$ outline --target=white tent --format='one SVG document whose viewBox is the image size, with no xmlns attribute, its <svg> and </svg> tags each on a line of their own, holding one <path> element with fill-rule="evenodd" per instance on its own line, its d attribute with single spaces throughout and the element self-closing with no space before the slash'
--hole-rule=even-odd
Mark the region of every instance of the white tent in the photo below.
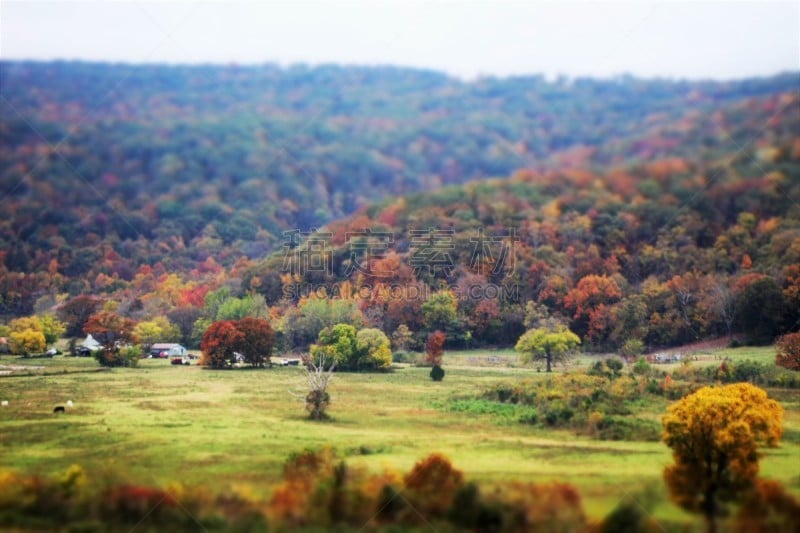
<svg viewBox="0 0 800 533">
<path fill-rule="evenodd" d="M 91 351 L 96 351 L 101 349 L 102 345 L 97 341 L 95 340 L 91 334 L 88 334 L 86 338 L 82 343 L 81 346 L 90 350 Z"/>
</svg>

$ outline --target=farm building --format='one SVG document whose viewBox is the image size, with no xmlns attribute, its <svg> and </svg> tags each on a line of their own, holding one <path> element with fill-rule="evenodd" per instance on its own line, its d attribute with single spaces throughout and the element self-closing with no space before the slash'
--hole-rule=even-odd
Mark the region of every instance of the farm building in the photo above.
<svg viewBox="0 0 800 533">
<path fill-rule="evenodd" d="M 152 345 L 151 344 L 150 353 L 151 357 L 182 357 L 187 355 L 187 349 L 180 344 L 174 343 L 157 343 Z"/>
<path fill-rule="evenodd" d="M 81 343 L 81 347 L 93 352 L 101 349 L 102 345 L 90 334 L 88 334 L 85 340 Z"/>
</svg>

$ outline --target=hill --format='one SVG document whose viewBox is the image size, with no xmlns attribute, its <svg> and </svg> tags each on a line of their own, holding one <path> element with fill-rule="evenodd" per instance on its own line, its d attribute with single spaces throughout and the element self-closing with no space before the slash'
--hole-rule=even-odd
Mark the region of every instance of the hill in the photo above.
<svg viewBox="0 0 800 533">
<path fill-rule="evenodd" d="M 6 193 L 0 206 L 1 314 L 16 316 L 48 308 L 67 297 L 85 293 L 107 295 L 129 303 L 130 313 L 147 316 L 184 306 L 202 306 L 206 292 L 228 285 L 236 295 L 250 290 L 254 276 L 271 305 L 279 301 L 267 282 L 280 273 L 255 263 L 285 244 L 285 230 L 306 230 L 356 212 L 356 218 L 333 226 L 343 228 L 382 224 L 398 235 L 392 249 L 402 256 L 409 228 L 446 222 L 460 240 L 482 223 L 487 232 L 514 226 L 521 236 L 535 223 L 544 226 L 527 246 L 553 246 L 552 268 L 571 269 L 583 260 L 560 255 L 589 246 L 604 261 L 616 258 L 620 274 L 631 283 L 691 268 L 730 273 L 741 263 L 740 236 L 728 237 L 744 212 L 757 217 L 750 236 L 760 238 L 758 251 L 746 248 L 754 269 L 774 275 L 790 260 L 764 249 L 765 243 L 790 252 L 796 229 L 798 135 L 796 74 L 733 82 L 678 82 L 624 78 L 611 80 L 518 78 L 459 81 L 435 72 L 393 68 L 336 67 L 140 66 L 75 63 L 0 62 L 0 188 Z M 730 255 L 720 263 L 692 262 L 682 247 L 686 241 L 703 251 L 722 249 Z M 655 268 L 646 258 L 672 249 L 679 263 Z M 448 278 L 462 273 L 469 259 L 458 254 Z M 516 173 L 509 181 L 477 181 Z M 407 200 L 373 203 L 411 193 Z M 346 277 L 338 270 L 327 282 Z M 342 240 L 338 254 L 350 254 Z M 437 195 L 412 193 L 442 189 Z"/>
</svg>

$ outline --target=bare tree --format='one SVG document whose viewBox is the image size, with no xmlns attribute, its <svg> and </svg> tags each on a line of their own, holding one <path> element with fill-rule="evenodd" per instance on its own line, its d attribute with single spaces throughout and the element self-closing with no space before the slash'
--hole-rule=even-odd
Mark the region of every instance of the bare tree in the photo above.
<svg viewBox="0 0 800 533">
<path fill-rule="evenodd" d="M 297 393 L 290 391 L 293 396 L 304 399 L 306 408 L 312 420 L 322 420 L 327 418 L 326 411 L 330 403 L 330 396 L 327 390 L 329 384 L 333 377 L 333 372 L 336 362 L 331 360 L 330 365 L 328 365 L 328 359 L 323 353 L 315 362 L 315 358 L 310 356 L 305 357 L 302 372 L 301 384 L 307 392 L 303 393 Z"/>
<path fill-rule="evenodd" d="M 728 335 L 729 343 L 733 338 L 733 325 L 736 315 L 736 303 L 737 295 L 726 281 L 722 279 L 717 279 L 713 287 L 713 301 L 714 309 L 721 320 L 724 322 Z"/>
</svg>

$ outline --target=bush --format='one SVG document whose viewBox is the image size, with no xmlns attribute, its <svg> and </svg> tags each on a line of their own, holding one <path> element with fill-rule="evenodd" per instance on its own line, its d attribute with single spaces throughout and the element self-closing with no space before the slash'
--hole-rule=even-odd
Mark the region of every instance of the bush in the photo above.
<svg viewBox="0 0 800 533">
<path fill-rule="evenodd" d="M 651 366 L 644 357 L 640 357 L 634 365 L 633 364 L 632 372 L 637 375 L 644 376 L 650 376 L 652 372 L 652 368 Z"/>
<path fill-rule="evenodd" d="M 415 356 L 406 351 L 399 350 L 392 354 L 392 361 L 396 363 L 411 363 L 415 360 Z"/>
<path fill-rule="evenodd" d="M 606 366 L 612 373 L 613 377 L 619 376 L 624 365 L 624 363 L 620 359 L 612 358 L 605 361 Z"/>
<path fill-rule="evenodd" d="M 631 497 L 626 497 L 619 503 L 603 521 L 599 529 L 599 533 L 638 532 L 663 531 L 663 528 L 649 516 L 649 511 L 642 506 L 637 500 Z"/>
<path fill-rule="evenodd" d="M 446 373 L 440 365 L 434 365 L 430 372 L 430 378 L 434 381 L 438 382 L 442 381 Z"/>
<path fill-rule="evenodd" d="M 639 356 L 643 353 L 644 349 L 644 342 L 640 339 L 633 338 L 627 340 L 620 349 L 620 354 L 626 357 L 635 357 Z"/>
<path fill-rule="evenodd" d="M 800 332 L 782 335 L 777 341 L 776 345 L 777 351 L 775 364 L 786 369 L 794 371 L 800 371 Z"/>
<path fill-rule="evenodd" d="M 128 346 L 112 351 L 102 349 L 94 352 L 94 356 L 101 366 L 112 367 L 124 367 L 133 368 L 137 367 L 142 354 L 141 348 L 136 346 Z"/>
</svg>

